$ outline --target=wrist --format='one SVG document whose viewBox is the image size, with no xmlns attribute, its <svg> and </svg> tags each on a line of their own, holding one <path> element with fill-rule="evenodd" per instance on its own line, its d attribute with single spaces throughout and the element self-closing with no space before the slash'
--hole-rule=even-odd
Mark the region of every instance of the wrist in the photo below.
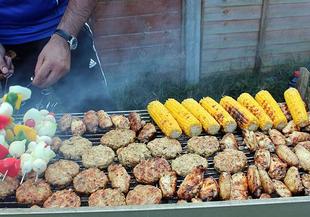
<svg viewBox="0 0 310 217">
<path fill-rule="evenodd" d="M 56 34 L 53 34 L 50 39 L 50 41 L 53 41 L 59 43 L 70 50 L 70 47 L 68 43 L 65 39 L 60 36 Z"/>
</svg>

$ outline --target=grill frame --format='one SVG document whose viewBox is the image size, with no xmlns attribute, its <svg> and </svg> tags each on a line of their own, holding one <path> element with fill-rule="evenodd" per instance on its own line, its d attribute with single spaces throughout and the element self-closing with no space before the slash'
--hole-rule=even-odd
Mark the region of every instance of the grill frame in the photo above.
<svg viewBox="0 0 310 217">
<path fill-rule="evenodd" d="M 276 208 L 280 206 L 282 210 L 287 208 L 287 204 L 293 204 L 303 211 L 308 210 L 308 214 L 310 211 L 310 196 L 303 196 L 288 198 L 255 199 L 244 201 L 218 201 L 206 202 L 199 204 L 195 204 L 191 203 L 187 204 L 176 204 L 177 198 L 174 198 L 170 200 L 164 200 L 162 204 L 158 205 L 136 206 L 107 207 L 105 208 L 91 208 L 86 206 L 88 197 L 82 195 L 81 200 L 84 207 L 65 209 L 22 209 L 30 206 L 26 205 L 20 205 L 14 202 L 15 196 L 11 197 L 10 201 L 0 201 L 0 216 L 14 216 L 18 215 L 29 216 L 33 215 L 44 216 L 52 216 L 58 214 L 62 214 L 62 216 L 72 216 L 74 215 L 85 216 L 92 212 L 94 216 L 104 214 L 110 216 L 128 216 L 128 211 L 131 217 L 142 214 L 149 216 L 168 214 L 163 216 L 188 216 L 186 211 L 191 210 L 193 213 L 202 214 L 208 209 L 208 213 L 211 211 L 216 213 L 220 210 L 221 215 L 227 213 L 227 215 L 234 216 L 234 212 L 230 214 L 229 207 L 233 207 L 234 211 L 239 210 L 236 214 L 242 212 L 249 214 L 245 210 L 254 206 L 259 209 L 272 211 L 272 209 L 266 209 L 265 206 Z M 148 121 L 152 121 L 147 111 L 145 110 L 130 110 L 128 111 L 111 111 L 107 114 L 121 114 L 127 116 L 131 112 L 138 112 L 141 116 L 142 120 Z M 235 134 L 241 149 L 246 155 L 249 163 L 253 163 L 253 153 L 250 153 L 247 147 L 242 144 L 242 138 L 240 131 Z M 82 136 L 91 140 L 95 146 L 100 143 L 100 137 L 109 130 L 102 130 L 95 134 L 86 133 Z M 205 175 L 206 177 L 211 175 L 218 180 L 218 175 L 213 166 L 213 156 L 208 158 L 209 167 Z M 187 152 L 184 150 L 188 137 L 182 135 L 179 139 L 182 145 L 183 152 Z M 57 135 L 62 139 L 70 138 L 72 135 L 68 133 L 57 132 Z M 281 213 L 279 216 L 291 216 L 288 211 L 284 212 L 273 213 L 274 217 Z M 23 115 L 17 115 L 14 117 L 16 122 L 21 122 Z M 157 137 L 163 137 L 162 133 L 156 125 L 157 131 Z M 74 116 L 79 117 L 83 117 L 83 113 L 70 113 Z M 57 121 L 63 114 L 60 113 L 55 115 Z M 178 186 L 182 182 L 183 178 L 178 177 Z M 137 184 L 135 181 L 131 183 L 131 189 Z M 262 214 L 259 212 L 251 214 L 251 216 L 256 216 L 256 214 Z M 80 161 L 78 161 L 79 165 L 84 169 Z M 128 172 L 132 177 L 132 169 Z M 58 161 L 59 154 L 54 161 Z M 15 208 L 1 208 L 5 206 Z M 58 190 L 57 188 L 53 188 L 53 191 Z M 216 136 L 221 137 L 222 133 Z"/>
</svg>

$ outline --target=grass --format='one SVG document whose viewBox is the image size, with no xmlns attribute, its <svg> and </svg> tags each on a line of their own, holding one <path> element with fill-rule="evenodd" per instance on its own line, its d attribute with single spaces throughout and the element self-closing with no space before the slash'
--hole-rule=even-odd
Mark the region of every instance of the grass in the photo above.
<svg viewBox="0 0 310 217">
<path fill-rule="evenodd" d="M 112 94 L 116 101 L 116 105 L 119 110 L 140 109 L 146 108 L 147 103 L 153 100 L 157 99 L 163 102 L 168 98 L 174 98 L 178 100 L 181 100 L 188 97 L 192 97 L 198 100 L 205 96 L 210 96 L 217 100 L 219 100 L 222 96 L 227 95 L 234 97 L 238 97 L 243 92 L 248 92 L 253 95 L 263 88 L 270 91 L 277 101 L 283 101 L 283 93 L 288 86 L 289 79 L 293 71 L 297 70 L 301 66 L 308 66 L 304 63 L 287 63 L 289 64 L 279 66 L 265 73 L 242 72 L 237 74 L 228 75 L 220 74 L 209 76 L 201 79 L 198 85 L 188 85 L 184 82 L 180 82 L 166 76 L 161 76 L 154 74 L 145 74 L 134 81 L 125 83 L 122 87 L 117 90 L 114 90 Z"/>
</svg>

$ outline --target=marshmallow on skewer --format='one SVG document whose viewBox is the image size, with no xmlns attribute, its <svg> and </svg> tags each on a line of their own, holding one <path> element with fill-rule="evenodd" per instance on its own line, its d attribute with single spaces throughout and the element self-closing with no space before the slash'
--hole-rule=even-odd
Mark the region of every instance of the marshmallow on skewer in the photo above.
<svg viewBox="0 0 310 217">
<path fill-rule="evenodd" d="M 10 144 L 9 151 L 10 155 L 12 155 L 14 157 L 19 157 L 25 152 L 26 144 L 26 140 L 21 140 L 23 141 L 15 141 Z"/>
<path fill-rule="evenodd" d="M 39 176 L 40 175 L 45 171 L 47 167 L 47 163 L 46 161 L 39 158 L 39 159 L 34 160 L 33 163 L 33 169 L 36 173 L 36 175 L 35 182 L 36 182 Z"/>
</svg>

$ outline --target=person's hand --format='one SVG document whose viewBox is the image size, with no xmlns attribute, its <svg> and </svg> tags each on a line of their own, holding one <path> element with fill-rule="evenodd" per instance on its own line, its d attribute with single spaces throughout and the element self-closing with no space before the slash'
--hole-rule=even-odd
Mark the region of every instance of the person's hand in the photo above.
<svg viewBox="0 0 310 217">
<path fill-rule="evenodd" d="M 14 67 L 12 61 L 12 59 L 8 56 L 5 55 L 5 51 L 4 47 L 0 44 L 0 74 L 1 74 L 5 77 L 9 77 L 14 71 Z"/>
<path fill-rule="evenodd" d="M 71 58 L 71 54 L 70 49 L 68 43 L 64 39 L 57 35 L 53 35 L 49 41 L 42 50 L 38 58 L 37 63 L 35 69 L 35 75 L 33 80 L 33 84 L 38 87 L 43 88 L 49 87 L 57 82 L 61 78 L 70 70 Z"/>
</svg>

